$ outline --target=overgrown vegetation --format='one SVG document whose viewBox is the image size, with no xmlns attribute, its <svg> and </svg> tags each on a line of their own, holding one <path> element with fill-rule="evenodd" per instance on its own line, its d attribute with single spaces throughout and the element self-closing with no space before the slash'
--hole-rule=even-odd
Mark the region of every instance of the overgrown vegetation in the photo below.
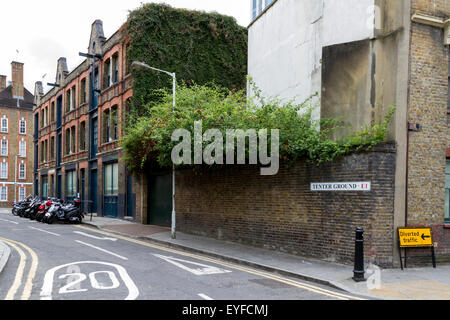
<svg viewBox="0 0 450 320">
<path fill-rule="evenodd" d="M 193 133 L 195 121 L 203 120 L 203 132 L 209 129 L 219 129 L 226 138 L 226 129 L 269 129 L 280 129 L 280 155 L 282 162 L 286 164 L 293 163 L 302 158 L 308 159 L 317 163 L 331 161 L 337 157 L 351 153 L 365 148 L 369 149 L 385 140 L 389 123 L 395 111 L 395 107 L 391 107 L 382 124 L 365 127 L 349 136 L 337 141 L 330 139 L 330 133 L 341 128 L 345 125 L 342 121 L 334 119 L 323 119 L 317 122 L 311 120 L 311 108 L 309 100 L 302 104 L 284 103 L 276 99 L 262 99 L 257 92 L 256 98 L 247 101 L 244 91 L 233 92 L 218 86 L 183 85 L 177 88 L 177 106 L 174 113 L 172 109 L 172 91 L 159 90 L 162 100 L 156 104 L 147 104 L 145 112 L 149 115 L 135 120 L 128 130 L 121 144 L 126 152 L 125 160 L 131 170 L 136 171 L 142 170 L 149 163 L 156 163 L 161 167 L 168 167 L 172 166 L 171 157 L 172 148 L 179 142 L 171 142 L 172 133 L 177 129 L 186 129 Z M 319 124 L 322 130 L 317 130 Z"/>
<path fill-rule="evenodd" d="M 202 85 L 212 83 L 234 90 L 240 90 L 246 88 L 247 62 L 247 29 L 237 24 L 235 18 L 215 13 L 209 13 L 176 8 L 163 4 L 148 3 L 143 5 L 139 8 L 130 12 L 127 23 L 127 31 L 130 38 L 129 61 L 140 61 L 156 68 L 176 73 L 178 82 L 190 85 L 194 83 Z M 154 101 L 159 102 L 159 97 L 154 95 L 154 89 L 171 88 L 171 79 L 167 75 L 147 70 L 133 70 L 134 82 L 133 100 L 134 110 L 139 112 L 146 109 L 139 108 L 144 104 Z"/>
</svg>

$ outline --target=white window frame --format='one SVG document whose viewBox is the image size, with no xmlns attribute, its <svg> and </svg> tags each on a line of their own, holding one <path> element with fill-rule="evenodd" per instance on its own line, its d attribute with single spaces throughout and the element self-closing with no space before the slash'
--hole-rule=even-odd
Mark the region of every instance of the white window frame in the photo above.
<svg viewBox="0 0 450 320">
<path fill-rule="evenodd" d="M 26 135 L 26 121 L 23 119 L 19 121 L 19 134 L 24 135 Z M 24 129 L 22 133 L 22 128 Z M 22 126 L 23 124 L 23 128 Z"/>
<path fill-rule="evenodd" d="M 8 187 L 6 186 L 1 186 L 0 189 L 0 202 L 7 202 L 8 200 Z"/>
<path fill-rule="evenodd" d="M 8 164 L 5 160 L 4 162 L 0 163 L 0 179 L 8 179 Z"/>
<path fill-rule="evenodd" d="M 8 140 L 4 139 L 2 140 L 1 141 L 1 156 L 8 156 L 9 151 L 8 148 Z M 4 152 L 4 151 L 4 143 L 6 144 L 6 148 L 5 146 L 6 152 Z"/>
<path fill-rule="evenodd" d="M 1 120 L 1 133 L 8 133 L 8 119 L 5 117 L 4 116 Z"/>
<path fill-rule="evenodd" d="M 19 179 L 24 180 L 26 179 L 26 164 L 24 163 L 20 163 L 19 166 Z"/>
<path fill-rule="evenodd" d="M 21 140 L 19 143 L 19 156 L 22 158 L 26 158 L 27 154 L 27 148 L 26 150 L 27 145 L 25 140 Z"/>
<path fill-rule="evenodd" d="M 25 200 L 26 196 L 26 188 L 22 186 L 19 187 L 18 195 L 19 199 L 17 200 L 21 201 Z"/>
</svg>

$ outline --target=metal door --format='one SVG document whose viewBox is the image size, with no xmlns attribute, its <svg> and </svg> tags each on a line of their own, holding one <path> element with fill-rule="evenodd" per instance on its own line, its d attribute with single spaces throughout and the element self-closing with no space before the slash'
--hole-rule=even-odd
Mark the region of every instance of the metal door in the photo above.
<svg viewBox="0 0 450 320">
<path fill-rule="evenodd" d="M 148 224 L 166 227 L 171 227 L 172 203 L 172 177 L 169 173 L 165 175 L 150 176 L 148 180 L 149 181 L 148 190 Z"/>
</svg>

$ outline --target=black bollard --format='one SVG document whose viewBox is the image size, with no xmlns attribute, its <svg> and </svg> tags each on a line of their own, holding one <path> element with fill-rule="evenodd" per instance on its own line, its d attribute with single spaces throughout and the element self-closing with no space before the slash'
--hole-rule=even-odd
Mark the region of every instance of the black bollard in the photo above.
<svg viewBox="0 0 450 320">
<path fill-rule="evenodd" d="M 357 282 L 362 282 L 367 280 L 364 277 L 365 272 L 364 269 L 364 231 L 362 227 L 358 227 L 356 230 L 355 247 L 355 254 L 354 273 L 353 280 Z"/>
</svg>

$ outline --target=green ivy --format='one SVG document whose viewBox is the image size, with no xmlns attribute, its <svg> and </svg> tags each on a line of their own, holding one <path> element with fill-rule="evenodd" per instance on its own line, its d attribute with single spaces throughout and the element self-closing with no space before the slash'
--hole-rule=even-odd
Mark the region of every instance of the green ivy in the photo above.
<svg viewBox="0 0 450 320">
<path fill-rule="evenodd" d="M 211 13 L 173 8 L 167 4 L 143 4 L 137 9 L 130 12 L 127 23 L 127 32 L 130 38 L 129 61 L 140 61 L 156 68 L 176 73 L 178 82 L 190 85 L 196 83 L 201 85 L 212 83 L 234 90 L 239 90 L 246 87 L 247 62 L 247 29 L 237 24 L 235 18 L 215 13 Z M 153 91 L 163 88 L 171 88 L 172 82 L 167 75 L 147 70 L 133 70 L 134 82 L 133 104 L 139 112 L 142 105 L 151 101 L 159 101 L 159 96 Z"/>
</svg>

